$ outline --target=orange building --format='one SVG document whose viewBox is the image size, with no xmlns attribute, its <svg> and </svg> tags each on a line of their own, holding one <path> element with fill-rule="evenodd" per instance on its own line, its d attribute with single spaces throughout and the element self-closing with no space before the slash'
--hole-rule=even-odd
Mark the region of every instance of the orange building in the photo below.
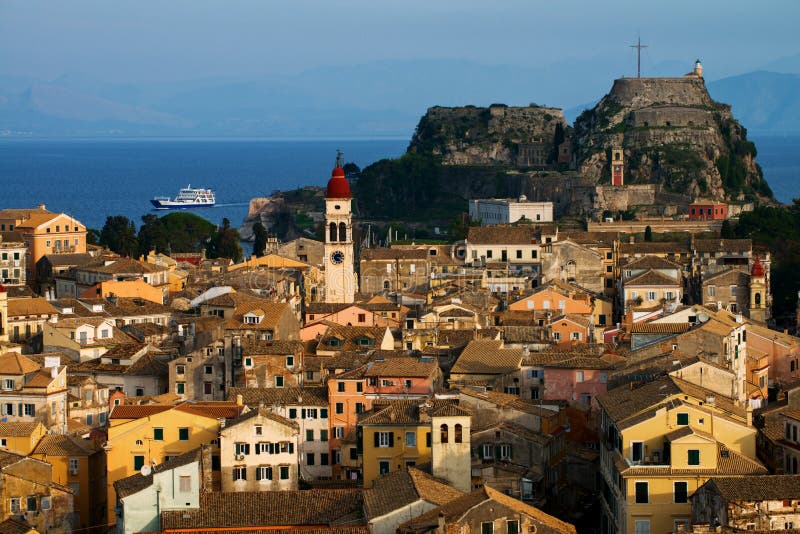
<svg viewBox="0 0 800 534">
<path fill-rule="evenodd" d="M 86 253 L 86 227 L 80 222 L 64 213 L 54 213 L 46 210 L 44 204 L 32 209 L 8 209 L 0 210 L 0 233 L 15 232 L 21 236 L 28 250 L 26 266 L 26 277 L 30 285 L 35 281 L 35 265 L 45 254 L 72 253 Z"/>
<path fill-rule="evenodd" d="M 90 298 L 105 298 L 113 296 L 123 298 L 139 298 L 159 304 L 163 304 L 164 300 L 164 289 L 155 287 L 140 279 L 133 280 L 108 280 L 98 283 L 84 291 L 79 297 L 83 299 Z"/>
<path fill-rule="evenodd" d="M 728 218 L 728 208 L 727 204 L 715 202 L 716 201 L 697 201 L 689 206 L 688 213 L 690 220 L 723 220 Z"/>
<path fill-rule="evenodd" d="M 372 405 L 372 398 L 367 398 L 365 392 L 367 380 L 366 375 L 367 365 L 345 372 L 330 378 L 328 382 L 330 437 L 329 447 L 331 451 L 333 479 L 361 479 L 361 466 L 358 457 L 355 436 L 358 414 L 371 409 Z"/>
</svg>

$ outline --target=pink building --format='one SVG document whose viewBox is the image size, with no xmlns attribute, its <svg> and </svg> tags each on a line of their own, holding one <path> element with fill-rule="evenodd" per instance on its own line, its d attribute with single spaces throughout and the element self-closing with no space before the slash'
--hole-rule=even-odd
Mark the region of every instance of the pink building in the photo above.
<svg viewBox="0 0 800 534">
<path fill-rule="evenodd" d="M 748 323 L 747 328 L 747 349 L 766 355 L 769 361 L 768 377 L 770 384 L 781 383 L 786 384 L 797 380 L 800 376 L 800 338 L 762 326 Z"/>
<path fill-rule="evenodd" d="M 372 362 L 365 373 L 367 381 L 367 395 L 374 397 L 389 396 L 396 397 L 401 396 L 426 397 L 431 395 L 437 387 L 442 386 L 442 374 L 437 362 L 432 358 L 400 357 L 390 357 Z"/>
<path fill-rule="evenodd" d="M 577 356 L 567 359 L 543 364 L 544 378 L 544 400 L 565 400 L 577 402 L 593 408 L 597 407 L 595 399 L 598 395 L 607 393 L 607 380 L 609 372 L 614 365 L 605 359 L 588 356 Z"/>
</svg>

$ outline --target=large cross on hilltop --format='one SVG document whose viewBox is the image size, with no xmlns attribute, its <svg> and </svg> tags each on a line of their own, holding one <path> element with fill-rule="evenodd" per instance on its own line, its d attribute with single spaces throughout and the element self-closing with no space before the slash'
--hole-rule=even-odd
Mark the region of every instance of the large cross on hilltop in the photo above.
<svg viewBox="0 0 800 534">
<path fill-rule="evenodd" d="M 628 45 L 632 48 L 637 48 L 637 78 L 640 78 L 641 52 L 642 47 L 647 49 L 648 45 L 642 45 L 641 42 L 640 35 L 637 39 L 637 45 Z"/>
</svg>

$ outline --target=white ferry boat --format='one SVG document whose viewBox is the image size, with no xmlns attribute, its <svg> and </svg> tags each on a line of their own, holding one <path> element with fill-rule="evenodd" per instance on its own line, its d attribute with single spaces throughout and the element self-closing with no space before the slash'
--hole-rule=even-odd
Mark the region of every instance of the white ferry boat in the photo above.
<svg viewBox="0 0 800 534">
<path fill-rule="evenodd" d="M 156 209 L 183 209 L 192 208 L 211 207 L 215 205 L 215 194 L 211 189 L 199 188 L 192 188 L 190 184 L 187 188 L 182 188 L 174 199 L 167 197 L 154 197 L 151 202 Z"/>
</svg>

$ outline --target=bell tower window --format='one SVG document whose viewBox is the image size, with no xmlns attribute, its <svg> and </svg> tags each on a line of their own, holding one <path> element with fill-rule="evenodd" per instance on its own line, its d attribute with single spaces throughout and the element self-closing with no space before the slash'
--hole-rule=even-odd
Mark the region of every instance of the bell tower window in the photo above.
<svg viewBox="0 0 800 534">
<path fill-rule="evenodd" d="M 332 222 L 331 222 L 329 226 L 329 241 L 331 242 L 335 242 L 336 240 L 337 234 L 337 230 L 336 223 Z"/>
</svg>

